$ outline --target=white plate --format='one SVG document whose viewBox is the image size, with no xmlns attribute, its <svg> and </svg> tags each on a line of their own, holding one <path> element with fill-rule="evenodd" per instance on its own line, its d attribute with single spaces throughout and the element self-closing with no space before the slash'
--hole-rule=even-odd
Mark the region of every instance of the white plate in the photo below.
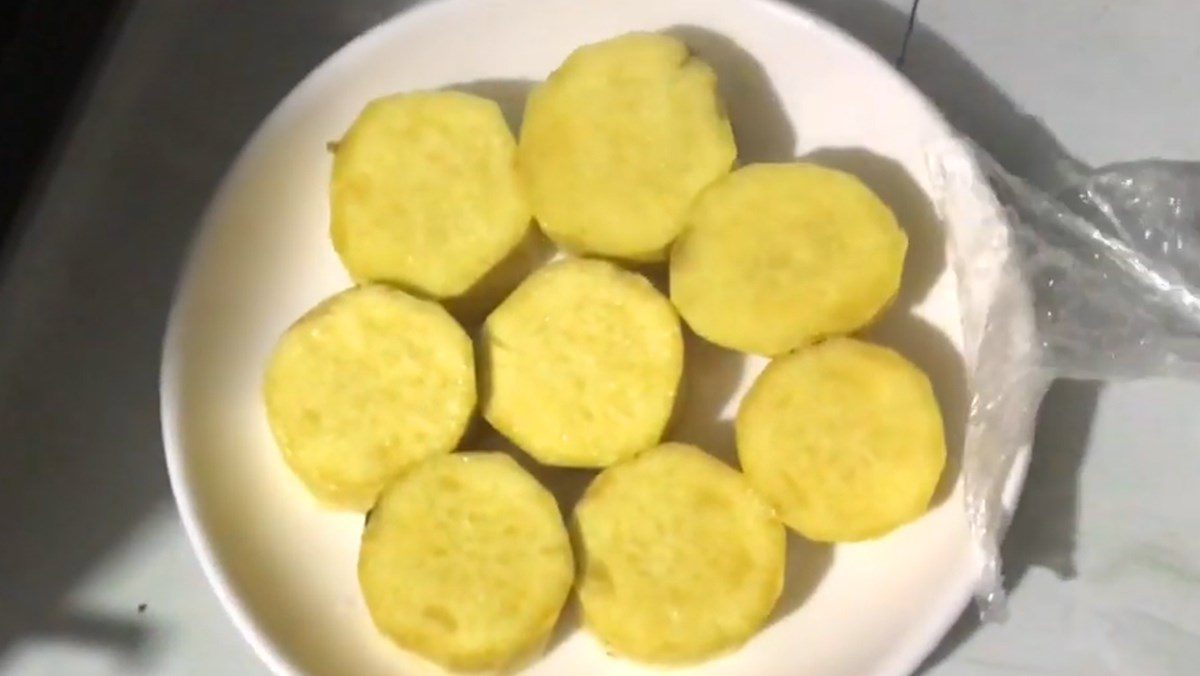
<svg viewBox="0 0 1200 676">
<path fill-rule="evenodd" d="M 353 41 L 304 80 L 272 113 L 236 162 L 209 208 L 181 283 L 166 338 L 162 379 L 163 424 L 168 466 L 183 520 L 209 580 L 240 630 L 275 672 L 367 675 L 427 672 L 430 668 L 377 635 L 358 593 L 355 568 L 362 517 L 322 511 L 286 469 L 270 438 L 260 399 L 261 369 L 277 336 L 308 307 L 350 284 L 327 239 L 327 184 L 331 161 L 324 144 L 339 137 L 368 99 L 391 92 L 471 83 L 519 112 L 521 82 L 542 78 L 576 46 L 633 30 L 674 29 L 717 68 L 744 156 L 752 161 L 806 156 L 858 172 L 890 202 L 910 234 L 911 250 L 902 297 L 873 336 L 896 346 L 930 373 L 943 403 L 952 449 L 960 448 L 968 401 L 958 302 L 942 229 L 925 196 L 930 190 L 923 149 L 952 135 L 947 125 L 929 104 L 883 60 L 836 29 L 791 7 L 766 0 L 442 0 L 402 14 Z M 695 668 L 695 673 L 765 676 L 901 674 L 915 667 L 961 611 L 980 570 L 954 480 L 928 515 L 878 541 L 828 550 L 791 540 L 789 576 L 780 607 L 769 626 L 740 650 Z M 701 442 L 720 454 L 731 452 L 730 417 L 762 360 L 742 361 L 694 341 L 689 347 L 689 403 L 671 437 Z M 610 657 L 568 618 L 531 674 L 633 674 L 642 668 Z"/>
</svg>

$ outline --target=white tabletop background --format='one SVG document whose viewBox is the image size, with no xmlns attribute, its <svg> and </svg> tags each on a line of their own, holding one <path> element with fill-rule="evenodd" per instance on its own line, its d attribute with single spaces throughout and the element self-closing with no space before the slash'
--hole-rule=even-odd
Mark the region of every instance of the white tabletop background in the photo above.
<svg viewBox="0 0 1200 676">
<path fill-rule="evenodd" d="M 166 309 L 186 244 L 212 188 L 257 123 L 303 75 L 354 35 L 403 7 L 404 2 L 358 0 L 227 2 L 219 0 L 138 0 L 130 5 L 44 172 L 40 190 L 21 215 L 23 233 L 0 276 L 0 673 L 87 676 L 94 674 L 265 674 L 220 608 L 191 554 L 169 495 L 159 437 L 156 372 Z M 1185 674 L 1200 633 L 1200 449 L 1200 384 L 1157 381 L 1100 387 L 1077 383 L 1056 385 L 1043 407 L 1035 457 L 1023 502 L 1005 547 L 1012 590 L 1009 622 L 977 629 L 970 616 L 962 620 L 926 666 L 927 674 L 977 676 L 1008 674 Z M 923 0 L 903 70 L 959 125 L 1014 172 L 1052 189 L 1065 162 L 1091 166 L 1151 156 L 1200 161 L 1200 4 L 1192 0 Z M 893 60 L 899 53 L 910 5 L 904 0 L 800 0 Z"/>
</svg>

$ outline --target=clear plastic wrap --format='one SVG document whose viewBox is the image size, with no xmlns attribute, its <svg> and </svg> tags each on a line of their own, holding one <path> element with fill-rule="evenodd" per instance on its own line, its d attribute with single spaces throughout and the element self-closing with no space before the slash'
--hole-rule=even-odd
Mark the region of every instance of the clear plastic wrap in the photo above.
<svg viewBox="0 0 1200 676">
<path fill-rule="evenodd" d="M 973 397 L 964 451 L 963 475 L 967 512 L 985 567 L 976 596 L 984 619 L 1003 617 L 1004 602 L 999 549 L 1016 496 L 1015 482 L 1025 469 L 1020 460 L 1030 452 L 1037 409 L 1046 387 L 1056 378 L 1123 379 L 1153 376 L 1200 376 L 1200 165 L 1162 161 L 1132 162 L 1075 177 L 1069 190 L 1051 196 L 1006 173 L 995 161 L 966 141 L 931 148 L 929 161 L 939 215 L 950 227 L 964 319 L 964 348 L 971 372 Z"/>
</svg>

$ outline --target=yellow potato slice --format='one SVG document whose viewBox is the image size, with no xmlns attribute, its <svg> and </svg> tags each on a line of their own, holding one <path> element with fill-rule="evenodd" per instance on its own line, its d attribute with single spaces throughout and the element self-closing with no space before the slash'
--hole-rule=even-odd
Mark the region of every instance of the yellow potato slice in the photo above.
<svg viewBox="0 0 1200 676">
<path fill-rule="evenodd" d="M 280 339 L 266 369 L 264 392 L 268 422 L 288 464 L 316 497 L 332 507 L 363 511 L 369 509 L 383 485 L 409 465 L 430 455 L 451 452 L 464 432 L 476 402 L 472 344 L 464 331 L 439 305 L 384 286 L 372 285 L 347 290 L 325 301 L 295 323 Z"/>
<path fill-rule="evenodd" d="M 782 590 L 785 562 L 785 531 L 772 510 L 740 474 L 693 446 L 669 442 L 607 469 L 595 479 L 576 508 L 574 520 L 581 569 L 578 589 L 585 625 L 616 653 L 649 663 L 691 663 L 733 649 L 748 640 L 765 623 Z"/>
<path fill-rule="evenodd" d="M 749 165 L 706 188 L 689 212 L 686 230 L 673 247 L 670 265 L 670 297 L 687 323 L 702 337 L 725 347 L 755 354 L 778 355 L 826 336 L 855 331 L 873 320 L 897 294 L 908 241 L 889 208 L 857 178 L 846 173 L 805 163 Z"/>
<path fill-rule="evenodd" d="M 463 294 L 518 245 L 531 223 L 531 213 L 514 168 L 515 142 L 496 102 L 460 92 L 445 91 L 394 95 L 370 102 L 336 146 L 331 187 L 331 235 L 335 248 L 354 280 L 392 283 L 439 299 Z"/>
<path fill-rule="evenodd" d="M 743 400 L 735 422 L 739 461 L 750 482 L 775 506 L 784 522 L 805 537 L 822 542 L 857 541 L 879 536 L 925 513 L 943 470 L 946 454 L 942 416 L 927 375 L 891 349 L 841 337 L 772 361 Z"/>
<path fill-rule="evenodd" d="M 401 646 L 449 668 L 459 670 L 498 669 L 533 656 L 543 646 L 569 594 L 574 576 L 573 558 L 568 535 L 554 497 L 510 457 L 493 451 L 437 456 L 417 465 L 386 489 L 368 519 L 363 535 L 358 567 L 360 585 L 371 616 L 378 629 Z"/>
<path fill-rule="evenodd" d="M 728 172 L 737 154 L 733 134 L 718 97 L 715 75 L 709 66 L 688 54 L 687 46 L 677 39 L 659 34 L 633 33 L 579 48 L 529 96 L 521 129 L 518 162 L 539 224 L 554 241 L 576 252 L 641 261 L 660 260 L 683 226 L 683 214 L 698 192 L 716 178 Z"/>
<path fill-rule="evenodd" d="M 483 413 L 489 424 L 543 464 L 577 467 L 603 467 L 657 443 L 669 421 L 682 372 L 683 344 L 680 322 L 669 302 L 645 278 L 604 261 L 577 259 L 550 264 L 530 277 L 485 320 L 483 334 L 485 381 Z"/>
</svg>

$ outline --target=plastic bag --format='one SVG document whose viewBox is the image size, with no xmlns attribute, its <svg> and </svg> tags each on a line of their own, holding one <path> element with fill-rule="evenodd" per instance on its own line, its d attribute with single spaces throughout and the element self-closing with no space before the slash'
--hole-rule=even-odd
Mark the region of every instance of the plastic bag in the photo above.
<svg viewBox="0 0 1200 676">
<path fill-rule="evenodd" d="M 1200 377 L 1200 165 L 1159 161 L 1131 162 L 1077 177 L 1071 189 L 1053 197 L 1006 173 L 992 158 L 965 141 L 932 148 L 929 157 L 935 200 L 943 222 L 949 224 L 964 317 L 964 349 L 968 364 L 973 364 L 971 406 L 964 451 L 963 477 L 968 518 L 985 565 L 976 596 L 983 619 L 998 619 L 1005 613 L 999 549 L 1016 495 L 1017 459 L 1030 452 L 1038 406 L 1046 388 L 1055 378 L 1122 379 L 1164 375 Z"/>
</svg>

